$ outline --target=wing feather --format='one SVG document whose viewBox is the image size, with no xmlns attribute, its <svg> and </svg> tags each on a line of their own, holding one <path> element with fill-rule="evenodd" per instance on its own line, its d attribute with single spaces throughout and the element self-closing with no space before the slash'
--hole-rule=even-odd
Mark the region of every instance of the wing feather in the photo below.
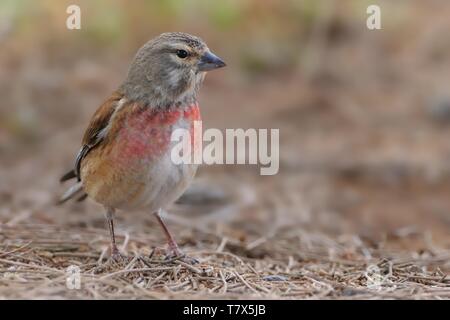
<svg viewBox="0 0 450 320">
<path fill-rule="evenodd" d="M 76 157 L 74 169 L 65 174 L 60 181 L 62 182 L 76 177 L 79 182 L 81 180 L 80 175 L 81 162 L 91 150 L 100 144 L 104 139 L 107 133 L 107 129 L 114 113 L 119 105 L 119 101 L 123 98 L 123 94 L 116 92 L 111 95 L 112 96 L 100 106 L 94 114 L 84 134 L 82 141 L 82 145 Z"/>
</svg>

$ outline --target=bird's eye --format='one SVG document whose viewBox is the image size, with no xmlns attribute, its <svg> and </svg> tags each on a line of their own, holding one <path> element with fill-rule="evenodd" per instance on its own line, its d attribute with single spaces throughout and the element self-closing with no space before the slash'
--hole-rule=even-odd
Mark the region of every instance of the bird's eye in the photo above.
<svg viewBox="0 0 450 320">
<path fill-rule="evenodd" d="M 188 56 L 188 52 L 185 50 L 177 50 L 176 54 L 179 58 L 183 59 L 187 57 Z"/>
</svg>

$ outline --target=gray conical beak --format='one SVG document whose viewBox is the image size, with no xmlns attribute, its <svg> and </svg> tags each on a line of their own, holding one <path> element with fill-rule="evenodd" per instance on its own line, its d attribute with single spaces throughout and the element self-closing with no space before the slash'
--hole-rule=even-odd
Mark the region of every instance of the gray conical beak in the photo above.
<svg viewBox="0 0 450 320">
<path fill-rule="evenodd" d="M 211 52 L 207 50 L 200 59 L 199 63 L 198 64 L 198 70 L 201 71 L 208 71 L 226 66 L 225 62 L 220 58 Z"/>
</svg>

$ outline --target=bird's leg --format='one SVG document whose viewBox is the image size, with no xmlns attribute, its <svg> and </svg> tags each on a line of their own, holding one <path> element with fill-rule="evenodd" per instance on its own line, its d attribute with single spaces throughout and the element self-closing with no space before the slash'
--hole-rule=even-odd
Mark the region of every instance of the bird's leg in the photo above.
<svg viewBox="0 0 450 320">
<path fill-rule="evenodd" d="M 180 250 L 175 240 L 169 231 L 166 225 L 162 219 L 160 214 L 161 210 L 158 210 L 158 211 L 154 213 L 158 221 L 162 228 L 167 239 L 168 244 L 171 255 L 175 257 L 179 257 L 183 256 L 183 254 Z"/>
<path fill-rule="evenodd" d="M 122 256 L 121 255 L 117 247 L 115 239 L 114 226 L 114 220 L 113 222 L 115 210 L 114 208 L 106 208 L 106 213 L 105 215 L 108 225 L 110 236 L 111 255 L 113 258 L 118 257 Z"/>
<path fill-rule="evenodd" d="M 176 258 L 182 260 L 187 263 L 193 264 L 200 263 L 197 259 L 187 256 L 180 250 L 177 244 L 161 217 L 161 210 L 155 212 L 155 215 L 162 228 L 167 239 L 168 244 L 169 248 L 169 257 L 174 258 Z"/>
</svg>

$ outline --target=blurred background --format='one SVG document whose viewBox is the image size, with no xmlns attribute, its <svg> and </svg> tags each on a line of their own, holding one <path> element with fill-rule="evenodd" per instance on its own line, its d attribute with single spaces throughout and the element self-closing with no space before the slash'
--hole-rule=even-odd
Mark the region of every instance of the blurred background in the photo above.
<svg viewBox="0 0 450 320">
<path fill-rule="evenodd" d="M 0 222 L 9 225 L 46 224 L 64 227 L 96 228 L 105 232 L 102 210 L 91 201 L 55 206 L 53 201 L 68 187 L 59 185 L 58 178 L 72 166 L 88 121 L 98 106 L 123 80 L 130 62 L 139 47 L 163 31 L 181 31 L 198 35 L 228 64 L 227 68 L 209 74 L 200 93 L 204 128 L 280 128 L 280 172 L 274 176 L 260 176 L 257 166 L 202 166 L 196 183 L 173 212 L 183 213 L 174 218 L 181 243 L 200 247 L 209 245 L 199 237 L 188 237 L 194 231 L 184 226 L 190 222 L 245 245 L 249 256 L 277 256 L 270 246 L 260 244 L 271 238 L 274 246 L 284 233 L 302 235 L 316 232 L 337 239 L 356 237 L 365 241 L 382 241 L 396 250 L 412 250 L 420 254 L 450 247 L 450 204 L 450 59 L 450 3 L 446 1 L 276 0 L 184 1 L 61 1 L 1 0 L 0 10 Z M 163 245 L 163 239 L 150 215 L 119 215 L 118 230 L 138 234 L 157 233 L 156 245 Z M 366 28 L 366 7 L 377 3 L 381 8 L 382 29 L 371 31 Z M 81 30 L 68 30 L 66 9 L 72 3 L 81 7 Z"/>
</svg>

